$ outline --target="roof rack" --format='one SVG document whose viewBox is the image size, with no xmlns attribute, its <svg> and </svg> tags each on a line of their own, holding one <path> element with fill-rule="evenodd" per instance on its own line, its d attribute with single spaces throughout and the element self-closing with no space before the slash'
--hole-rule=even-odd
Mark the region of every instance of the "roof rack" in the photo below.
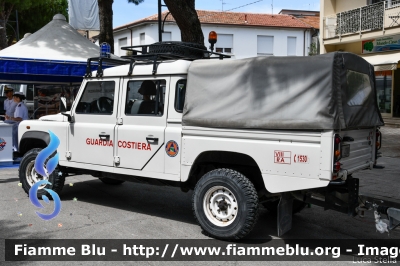
<svg viewBox="0 0 400 266">
<path fill-rule="evenodd" d="M 129 63 L 129 61 L 124 59 L 116 58 L 98 57 L 94 57 L 92 58 L 88 58 L 87 63 L 86 69 L 86 73 L 84 76 L 85 78 L 93 76 L 92 75 L 92 68 L 91 63 L 94 62 L 98 62 L 98 66 L 96 74 L 96 77 L 102 77 L 103 75 L 103 62 L 110 63 L 114 66 L 120 65 L 124 65 Z"/>
<path fill-rule="evenodd" d="M 98 67 L 96 77 L 101 77 L 103 74 L 103 61 L 115 65 L 120 65 L 129 64 L 130 66 L 127 75 L 132 75 L 133 70 L 136 65 L 146 65 L 152 62 L 153 66 L 152 75 L 156 75 L 158 66 L 163 60 L 176 60 L 180 59 L 184 60 L 209 59 L 219 59 L 230 58 L 231 56 L 206 50 L 203 45 L 192 43 L 170 42 L 160 42 L 155 44 L 121 47 L 122 50 L 130 51 L 133 55 L 123 56 L 119 59 L 101 57 L 89 58 L 87 62 L 86 74 L 85 77 L 91 77 L 91 62 L 98 61 Z M 212 55 L 217 55 L 213 57 Z"/>
</svg>

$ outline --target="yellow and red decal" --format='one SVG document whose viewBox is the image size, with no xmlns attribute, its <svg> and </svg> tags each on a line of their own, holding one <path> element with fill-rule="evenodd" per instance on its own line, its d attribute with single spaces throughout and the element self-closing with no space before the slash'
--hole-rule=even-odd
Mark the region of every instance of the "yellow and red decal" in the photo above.
<svg viewBox="0 0 400 266">
<path fill-rule="evenodd" d="M 179 147 L 178 145 L 175 141 L 171 140 L 169 141 L 168 141 L 165 147 L 165 150 L 166 152 L 169 157 L 175 157 L 179 152 Z"/>
</svg>

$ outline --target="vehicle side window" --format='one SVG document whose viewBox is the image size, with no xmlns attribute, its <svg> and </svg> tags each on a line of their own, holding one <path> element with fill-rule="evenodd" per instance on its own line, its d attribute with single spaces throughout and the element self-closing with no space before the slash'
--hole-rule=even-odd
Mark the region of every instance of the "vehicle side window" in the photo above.
<svg viewBox="0 0 400 266">
<path fill-rule="evenodd" d="M 370 80 L 368 75 L 363 73 L 361 73 L 354 71 L 348 70 L 347 73 L 347 86 L 348 84 L 347 98 L 348 102 L 346 103 L 350 106 L 362 106 L 367 100 L 372 92 L 372 90 Z"/>
<path fill-rule="evenodd" d="M 115 92 L 115 81 L 94 81 L 87 83 L 84 91 L 79 101 L 76 109 L 76 113 L 81 114 L 103 114 L 110 115 L 113 113 L 113 109 Z"/>
<path fill-rule="evenodd" d="M 166 82 L 166 80 L 136 80 L 134 81 L 129 81 L 127 91 L 125 102 L 125 114 L 131 116 L 163 116 Z"/>
<path fill-rule="evenodd" d="M 175 110 L 180 113 L 184 112 L 183 111 L 184 104 L 185 100 L 186 86 L 186 80 L 179 80 L 177 83 L 176 87 L 175 98 Z"/>
</svg>

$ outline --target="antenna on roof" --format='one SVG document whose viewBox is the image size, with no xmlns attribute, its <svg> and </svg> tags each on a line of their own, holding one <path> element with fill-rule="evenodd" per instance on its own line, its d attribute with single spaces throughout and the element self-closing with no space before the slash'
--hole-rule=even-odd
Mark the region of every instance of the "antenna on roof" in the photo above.
<svg viewBox="0 0 400 266">
<path fill-rule="evenodd" d="M 272 10 L 272 14 L 274 14 L 273 11 L 273 0 L 272 1 L 272 5 L 271 3 Z"/>
<path fill-rule="evenodd" d="M 227 4 L 223 1 L 225 0 L 220 0 L 221 2 L 222 8 L 222 12 L 224 12 L 224 5 Z"/>
</svg>

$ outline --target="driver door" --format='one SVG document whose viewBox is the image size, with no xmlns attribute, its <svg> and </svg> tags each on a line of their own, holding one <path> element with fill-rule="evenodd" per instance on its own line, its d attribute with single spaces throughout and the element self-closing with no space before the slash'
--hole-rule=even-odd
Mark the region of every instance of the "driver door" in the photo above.
<svg viewBox="0 0 400 266">
<path fill-rule="evenodd" d="M 115 132 L 118 102 L 119 80 L 117 77 L 116 79 L 98 80 L 87 81 L 84 89 L 81 93 L 71 112 L 74 118 L 74 123 L 70 123 L 69 128 L 69 141 L 68 145 L 70 154 L 70 162 L 114 167 L 113 166 L 115 139 Z M 90 166 L 86 167 L 82 166 L 82 168 L 91 168 Z"/>
</svg>

